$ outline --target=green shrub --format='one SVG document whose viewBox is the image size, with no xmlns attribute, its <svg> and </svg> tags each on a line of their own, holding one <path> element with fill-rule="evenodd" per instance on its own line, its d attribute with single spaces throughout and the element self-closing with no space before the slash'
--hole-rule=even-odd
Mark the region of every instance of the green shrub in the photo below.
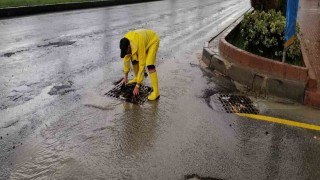
<svg viewBox="0 0 320 180">
<path fill-rule="evenodd" d="M 281 60 L 282 56 L 283 49 L 283 45 L 285 41 L 284 37 L 285 33 L 286 21 L 285 17 L 281 15 L 281 11 L 277 12 L 274 10 L 269 10 L 268 12 L 262 11 L 254 11 L 250 13 L 245 14 L 243 19 L 240 25 L 240 29 L 241 34 L 244 39 L 244 49 L 255 54 L 269 58 Z M 296 38 L 294 44 L 288 48 L 287 55 L 287 62 L 293 64 L 301 65 L 301 53 L 299 40 Z M 299 32 L 299 28 L 297 25 L 297 32 Z"/>
</svg>

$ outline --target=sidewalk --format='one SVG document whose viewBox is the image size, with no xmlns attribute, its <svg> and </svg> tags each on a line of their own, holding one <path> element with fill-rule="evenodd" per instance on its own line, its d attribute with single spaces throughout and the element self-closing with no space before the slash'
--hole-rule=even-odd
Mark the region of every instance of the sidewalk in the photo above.
<svg viewBox="0 0 320 180">
<path fill-rule="evenodd" d="M 301 33 L 302 49 L 303 57 L 305 60 L 307 68 L 309 68 L 309 76 L 310 78 L 305 95 L 305 104 L 313 106 L 320 107 L 320 0 L 300 0 L 300 6 L 298 14 L 298 22 L 300 26 Z"/>
</svg>

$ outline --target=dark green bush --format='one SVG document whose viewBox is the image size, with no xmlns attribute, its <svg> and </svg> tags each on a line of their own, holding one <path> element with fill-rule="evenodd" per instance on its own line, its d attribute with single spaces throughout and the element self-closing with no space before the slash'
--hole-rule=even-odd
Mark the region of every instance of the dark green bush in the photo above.
<svg viewBox="0 0 320 180">
<path fill-rule="evenodd" d="M 248 51 L 261 56 L 278 60 L 281 60 L 282 56 L 283 49 L 283 45 L 285 41 L 284 37 L 285 33 L 286 21 L 285 17 L 281 15 L 281 11 L 277 12 L 274 10 L 270 10 L 266 12 L 264 11 L 254 11 L 250 13 L 245 14 L 243 19 L 240 25 L 240 29 L 241 34 L 244 39 L 244 49 Z M 301 53 L 299 40 L 296 38 L 294 44 L 288 48 L 287 55 L 287 62 L 298 65 L 301 64 Z M 297 25 L 297 32 L 299 32 L 299 28 Z"/>
</svg>

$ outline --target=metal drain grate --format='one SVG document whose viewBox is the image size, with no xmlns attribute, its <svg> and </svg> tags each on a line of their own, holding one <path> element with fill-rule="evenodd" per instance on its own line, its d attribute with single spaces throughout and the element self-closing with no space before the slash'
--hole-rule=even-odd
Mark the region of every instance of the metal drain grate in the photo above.
<svg viewBox="0 0 320 180">
<path fill-rule="evenodd" d="M 220 110 L 221 110 L 228 113 L 239 113 L 258 114 L 259 112 L 259 110 L 253 106 L 251 99 L 245 96 L 238 95 L 222 94 L 215 94 L 214 97 L 214 101 L 220 106 Z"/>
<path fill-rule="evenodd" d="M 122 83 L 117 84 L 115 87 L 105 94 L 106 95 L 113 98 L 124 101 L 136 104 L 142 104 L 147 100 L 148 94 L 149 96 L 152 91 L 152 88 L 147 86 L 141 85 L 140 87 L 139 96 L 135 97 L 132 93 L 135 86 L 135 84 L 127 84 L 126 86 L 122 85 Z"/>
</svg>

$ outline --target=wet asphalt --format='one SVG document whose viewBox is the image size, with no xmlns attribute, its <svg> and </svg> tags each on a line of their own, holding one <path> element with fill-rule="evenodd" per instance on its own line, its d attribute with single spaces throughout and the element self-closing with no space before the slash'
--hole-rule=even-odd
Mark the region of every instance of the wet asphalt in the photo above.
<svg viewBox="0 0 320 180">
<path fill-rule="evenodd" d="M 240 87 L 229 79 L 207 69 L 201 62 L 202 45 L 206 41 L 226 27 L 251 7 L 249 1 L 235 0 L 226 1 L 198 0 L 169 0 L 156 2 L 39 15 L 0 20 L 0 179 L 186 179 L 190 178 L 233 179 L 320 179 L 320 132 L 240 117 L 217 108 L 217 102 L 212 97 L 218 94 L 244 94 Z M 139 28 L 150 28 L 158 33 L 161 41 L 157 59 L 157 67 L 161 97 L 159 101 L 147 102 L 142 105 L 135 105 L 107 97 L 105 93 L 114 87 L 113 82 L 122 77 L 122 62 L 119 56 L 118 41 L 127 31 Z M 251 93 L 246 93 L 261 114 L 319 125 L 320 111 L 287 101 L 270 97 L 266 98 L 256 97 Z M 150 85 L 150 78 L 145 78 L 146 85 Z"/>
</svg>

